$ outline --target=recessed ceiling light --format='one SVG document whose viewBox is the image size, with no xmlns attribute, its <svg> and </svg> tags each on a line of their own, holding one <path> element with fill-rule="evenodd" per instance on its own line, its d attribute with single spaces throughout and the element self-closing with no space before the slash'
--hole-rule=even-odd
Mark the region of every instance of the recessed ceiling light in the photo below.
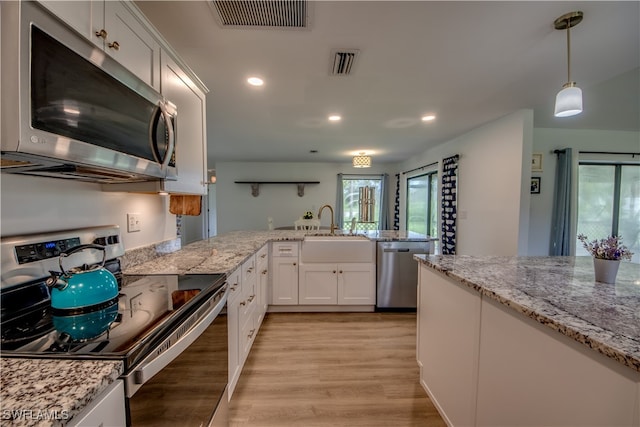
<svg viewBox="0 0 640 427">
<path fill-rule="evenodd" d="M 434 115 L 426 115 L 422 117 L 422 121 L 431 121 L 435 120 L 436 116 Z"/>
<path fill-rule="evenodd" d="M 339 121 L 341 120 L 341 116 L 337 115 L 332 115 L 328 117 L 329 122 L 330 121 L 334 121 L 333 122 Z"/>
<path fill-rule="evenodd" d="M 253 86 L 261 86 L 265 83 L 264 82 L 261 78 L 255 77 L 251 77 L 247 79 L 247 81 L 248 83 Z"/>
</svg>

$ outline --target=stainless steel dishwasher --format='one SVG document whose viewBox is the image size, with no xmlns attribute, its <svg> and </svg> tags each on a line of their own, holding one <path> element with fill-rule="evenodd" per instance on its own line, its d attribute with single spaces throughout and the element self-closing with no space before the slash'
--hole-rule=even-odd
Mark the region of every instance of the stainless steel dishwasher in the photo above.
<svg viewBox="0 0 640 427">
<path fill-rule="evenodd" d="M 417 305 L 417 285 L 418 267 L 417 262 L 413 258 L 413 254 L 421 254 L 430 253 L 431 241 L 391 241 L 389 242 L 378 242 L 377 247 L 377 297 L 376 309 L 380 311 L 407 310 L 415 310 Z"/>
</svg>

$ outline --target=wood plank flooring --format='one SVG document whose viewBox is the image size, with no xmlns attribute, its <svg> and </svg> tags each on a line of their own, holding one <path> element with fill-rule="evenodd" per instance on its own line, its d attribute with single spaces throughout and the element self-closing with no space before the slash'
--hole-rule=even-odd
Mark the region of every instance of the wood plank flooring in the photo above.
<svg viewBox="0 0 640 427">
<path fill-rule="evenodd" d="M 306 427 L 327 426 L 399 427 L 408 426 L 446 426 L 419 383 L 419 371 L 415 357 L 416 335 L 416 313 L 268 313 L 246 362 L 229 407 L 229 426 L 265 427 L 302 426 Z"/>
</svg>

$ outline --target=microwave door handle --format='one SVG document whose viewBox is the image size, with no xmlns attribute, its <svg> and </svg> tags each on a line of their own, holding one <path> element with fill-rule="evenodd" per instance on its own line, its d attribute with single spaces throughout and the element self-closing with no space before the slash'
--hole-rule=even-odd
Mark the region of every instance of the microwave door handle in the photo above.
<svg viewBox="0 0 640 427">
<path fill-rule="evenodd" d="M 171 157 L 175 148 L 175 137 L 171 120 L 171 118 L 164 103 L 161 102 L 159 105 L 162 116 L 163 116 L 168 133 L 168 146 L 167 151 L 164 158 L 162 162 L 161 169 L 166 169 L 171 159 Z"/>
</svg>

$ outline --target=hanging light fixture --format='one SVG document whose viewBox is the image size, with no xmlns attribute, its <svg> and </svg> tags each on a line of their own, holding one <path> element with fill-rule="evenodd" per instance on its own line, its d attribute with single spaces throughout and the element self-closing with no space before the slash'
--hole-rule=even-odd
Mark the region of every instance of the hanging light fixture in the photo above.
<svg viewBox="0 0 640 427">
<path fill-rule="evenodd" d="M 352 160 L 353 167 L 358 168 L 366 168 L 371 167 L 371 165 L 372 161 L 371 156 L 367 156 L 365 152 L 360 152 L 359 154 L 353 157 L 353 162 Z"/>
<path fill-rule="evenodd" d="M 574 11 L 561 16 L 554 21 L 554 26 L 556 30 L 567 30 L 567 83 L 563 84 L 563 89 L 556 95 L 555 110 L 554 115 L 557 117 L 567 117 L 576 115 L 582 113 L 582 92 L 571 79 L 570 74 L 571 70 L 570 55 L 570 29 L 580 23 L 583 18 L 583 12 L 579 11 Z"/>
</svg>

